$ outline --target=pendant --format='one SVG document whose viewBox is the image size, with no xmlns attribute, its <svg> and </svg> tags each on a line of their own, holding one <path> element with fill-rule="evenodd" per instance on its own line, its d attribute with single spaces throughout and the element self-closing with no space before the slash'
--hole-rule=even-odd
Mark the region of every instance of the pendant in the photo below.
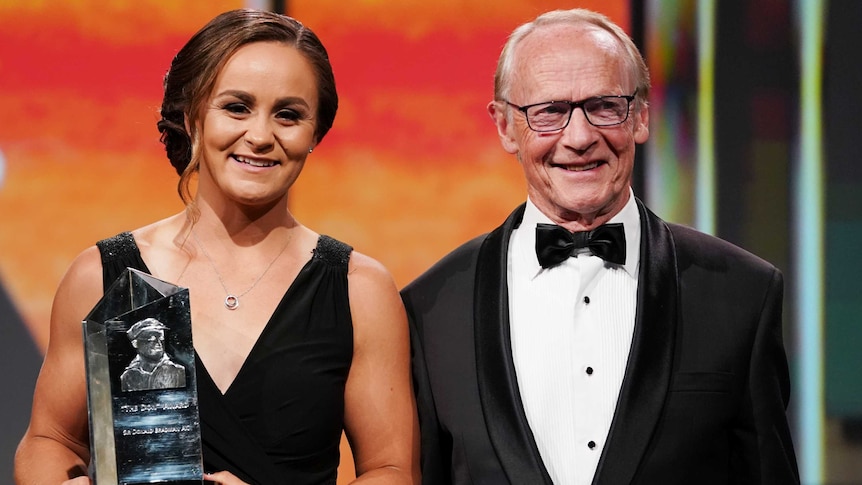
<svg viewBox="0 0 862 485">
<path fill-rule="evenodd" d="M 240 303 L 238 297 L 229 293 L 225 298 L 224 303 L 225 307 L 230 310 L 234 310 L 238 308 Z"/>
</svg>

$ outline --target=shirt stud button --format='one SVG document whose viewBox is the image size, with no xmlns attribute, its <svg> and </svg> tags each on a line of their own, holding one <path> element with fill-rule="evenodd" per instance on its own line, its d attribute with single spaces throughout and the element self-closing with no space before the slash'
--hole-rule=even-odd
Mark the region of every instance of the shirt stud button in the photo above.
<svg viewBox="0 0 862 485">
<path fill-rule="evenodd" d="M 585 296 L 583 300 L 585 304 L 589 304 L 590 303 L 590 299 L 589 296 Z"/>
<path fill-rule="evenodd" d="M 590 366 L 586 367 L 585 371 L 587 375 L 592 375 L 594 371 L 595 370 L 591 367 Z"/>
<path fill-rule="evenodd" d="M 593 441 L 589 441 L 587 445 L 591 450 L 596 448 L 596 443 Z"/>
</svg>

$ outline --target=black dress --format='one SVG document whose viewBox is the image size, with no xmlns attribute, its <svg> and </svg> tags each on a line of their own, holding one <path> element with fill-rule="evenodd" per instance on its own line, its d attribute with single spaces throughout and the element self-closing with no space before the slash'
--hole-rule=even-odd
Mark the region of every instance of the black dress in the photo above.
<svg viewBox="0 0 862 485">
<path fill-rule="evenodd" d="M 313 253 L 281 300 L 231 385 L 223 395 L 216 386 L 199 357 L 195 359 L 197 378 L 204 467 L 207 472 L 227 470 L 250 484 L 335 484 L 339 457 L 339 445 L 343 427 L 344 389 L 352 358 L 353 335 L 348 296 L 347 267 L 352 247 L 326 236 L 321 236 Z M 97 243 L 102 255 L 103 278 L 105 289 L 128 267 L 150 273 L 131 234 L 123 233 Z"/>
</svg>

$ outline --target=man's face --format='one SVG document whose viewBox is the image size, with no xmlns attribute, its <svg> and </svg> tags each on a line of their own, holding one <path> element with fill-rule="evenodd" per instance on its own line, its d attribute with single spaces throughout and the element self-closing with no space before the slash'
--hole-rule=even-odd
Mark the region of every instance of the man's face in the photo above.
<svg viewBox="0 0 862 485">
<path fill-rule="evenodd" d="M 142 357 L 153 360 L 157 360 L 161 359 L 164 353 L 164 333 L 160 331 L 142 331 L 136 339 L 137 345 L 136 347 L 138 352 Z"/>
<path fill-rule="evenodd" d="M 648 139 L 648 112 L 634 101 L 628 118 L 623 124 L 607 127 L 595 127 L 588 122 L 581 108 L 576 108 L 567 127 L 557 132 L 539 133 L 531 130 L 523 113 L 502 103 L 494 102 L 489 107 L 504 148 L 518 157 L 526 178 L 530 198 L 540 210 L 554 221 L 573 230 L 589 229 L 605 222 L 622 209 L 628 199 L 636 145 Z M 592 97 L 607 95 L 630 95 L 636 90 L 636 80 L 626 68 L 623 48 L 612 35 L 597 27 L 585 25 L 573 26 L 557 25 L 542 28 L 529 34 L 516 48 L 508 102 L 521 106 L 556 100 L 580 101 Z"/>
</svg>

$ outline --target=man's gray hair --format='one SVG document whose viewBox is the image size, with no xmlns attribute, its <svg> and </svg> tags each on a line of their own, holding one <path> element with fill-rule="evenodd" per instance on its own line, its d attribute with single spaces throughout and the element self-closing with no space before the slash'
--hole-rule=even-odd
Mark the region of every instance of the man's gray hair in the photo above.
<svg viewBox="0 0 862 485">
<path fill-rule="evenodd" d="M 607 17 L 599 13 L 585 9 L 573 9 L 571 10 L 555 10 L 542 14 L 532 21 L 524 24 L 515 29 L 508 38 L 499 58 L 495 75 L 495 100 L 503 101 L 508 99 L 515 59 L 514 53 L 518 44 L 529 34 L 543 27 L 564 24 L 576 25 L 585 24 L 596 26 L 608 32 L 617 39 L 625 54 L 625 62 L 632 76 L 637 82 L 637 97 L 640 106 L 644 106 L 648 97 L 650 86 L 649 72 L 645 61 L 639 50 L 627 33 Z"/>
</svg>

